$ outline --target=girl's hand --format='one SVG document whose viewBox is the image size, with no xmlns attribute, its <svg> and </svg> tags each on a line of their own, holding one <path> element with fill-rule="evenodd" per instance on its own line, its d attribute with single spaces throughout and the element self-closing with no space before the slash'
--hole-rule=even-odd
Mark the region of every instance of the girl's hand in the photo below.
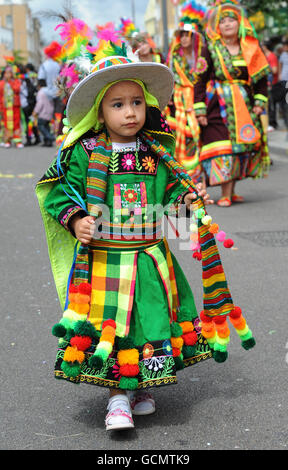
<svg viewBox="0 0 288 470">
<path fill-rule="evenodd" d="M 206 189 L 203 188 L 203 184 L 202 183 L 198 183 L 196 186 L 198 193 L 199 196 L 201 196 L 205 204 L 205 205 L 214 204 L 214 200 L 210 199 L 210 195 L 207 193 Z M 192 193 L 188 193 L 184 198 L 184 202 L 189 210 L 191 210 L 191 205 L 193 205 L 193 203 L 197 196 L 196 195 Z"/>
<path fill-rule="evenodd" d="M 255 106 L 253 107 L 253 111 L 257 116 L 258 114 L 258 116 L 262 114 L 264 110 L 263 109 L 261 106 Z"/>
<path fill-rule="evenodd" d="M 71 221 L 71 226 L 73 229 L 75 233 L 76 237 L 81 243 L 85 244 L 89 244 L 89 243 L 93 237 L 95 221 L 94 217 L 90 216 L 88 216 L 81 218 L 82 217 L 76 215 Z"/>
<path fill-rule="evenodd" d="M 197 115 L 197 118 L 199 125 L 204 126 L 204 127 L 208 125 L 208 123 L 207 116 L 203 115 L 199 115 L 198 117 Z"/>
</svg>

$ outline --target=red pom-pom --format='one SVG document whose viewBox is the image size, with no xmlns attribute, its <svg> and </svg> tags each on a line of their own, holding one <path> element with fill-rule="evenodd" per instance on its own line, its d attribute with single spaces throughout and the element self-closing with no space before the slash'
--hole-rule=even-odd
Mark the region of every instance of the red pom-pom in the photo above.
<svg viewBox="0 0 288 470">
<path fill-rule="evenodd" d="M 90 295 L 91 293 L 91 284 L 87 283 L 81 283 L 80 285 L 79 283 L 78 290 L 79 288 L 79 293 L 86 295 Z"/>
<path fill-rule="evenodd" d="M 193 258 L 198 260 L 198 261 L 202 260 L 202 254 L 199 252 L 194 252 L 192 256 L 193 256 Z"/>
<path fill-rule="evenodd" d="M 226 248 L 230 248 L 234 245 L 234 241 L 231 239 L 226 239 L 225 241 L 224 239 L 223 246 Z"/>
<path fill-rule="evenodd" d="M 188 346 L 192 346 L 197 342 L 198 338 L 197 333 L 194 331 L 190 332 L 189 332 L 182 335 L 183 341 L 184 339 L 184 344 Z"/>
<path fill-rule="evenodd" d="M 106 320 L 105 320 L 102 325 L 102 331 L 106 326 L 110 326 L 114 328 L 115 330 L 116 328 L 116 322 L 114 320 L 110 319 Z"/>
<path fill-rule="evenodd" d="M 204 311 L 201 311 L 200 313 L 200 317 L 201 321 L 203 321 L 205 323 L 210 322 L 212 321 L 212 317 L 209 316 L 204 313 Z"/>
<path fill-rule="evenodd" d="M 172 351 L 173 357 L 177 357 L 180 356 L 181 352 L 181 349 L 177 348 L 172 348 Z"/>
<path fill-rule="evenodd" d="M 222 315 L 224 316 L 219 316 L 213 317 L 213 319 L 214 323 L 218 325 L 223 324 L 226 320 L 226 315 Z"/>
<path fill-rule="evenodd" d="M 236 306 L 230 313 L 231 314 L 229 314 L 231 318 L 235 319 L 240 317 L 242 313 L 242 311 L 240 307 Z"/>
<path fill-rule="evenodd" d="M 69 293 L 77 293 L 78 291 L 78 287 L 73 284 L 71 284 L 69 288 Z"/>
<path fill-rule="evenodd" d="M 139 368 L 138 364 L 127 364 L 120 366 L 119 371 L 119 372 L 121 376 L 132 377 L 137 376 L 139 373 Z"/>
<path fill-rule="evenodd" d="M 71 346 L 76 347 L 77 347 L 77 349 L 81 351 L 85 351 L 87 349 L 91 346 L 92 340 L 89 336 L 75 336 L 71 338 L 70 342 Z"/>
</svg>

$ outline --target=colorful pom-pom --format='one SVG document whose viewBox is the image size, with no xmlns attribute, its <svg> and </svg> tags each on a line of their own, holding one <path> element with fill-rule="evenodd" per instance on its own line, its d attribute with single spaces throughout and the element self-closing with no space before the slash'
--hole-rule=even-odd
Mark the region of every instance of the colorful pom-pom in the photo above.
<svg viewBox="0 0 288 470">
<path fill-rule="evenodd" d="M 62 361 L 61 365 L 61 369 L 67 377 L 73 377 L 73 378 L 77 377 L 80 373 L 81 367 L 79 363 L 71 363 L 73 364 L 63 361 Z"/>
<path fill-rule="evenodd" d="M 102 358 L 103 357 L 92 355 L 94 356 L 91 356 L 88 362 L 90 366 L 91 367 L 97 369 L 95 370 L 99 370 L 102 369 L 104 362 Z"/>
<path fill-rule="evenodd" d="M 193 323 L 190 321 L 185 321 L 180 323 L 181 329 L 182 327 L 183 334 L 193 331 L 194 329 Z"/>
<path fill-rule="evenodd" d="M 84 360 L 85 356 L 83 352 L 83 351 L 78 350 L 76 347 L 68 346 L 65 351 L 64 355 L 63 360 L 67 362 L 73 362 L 78 361 L 76 362 L 82 363 Z"/>
<path fill-rule="evenodd" d="M 196 352 L 196 347 L 194 346 L 183 345 L 182 351 L 184 358 L 194 357 Z"/>
<path fill-rule="evenodd" d="M 119 388 L 126 390 L 133 390 L 137 389 L 138 385 L 138 379 L 134 377 L 128 377 L 122 376 L 119 382 Z"/>
<path fill-rule="evenodd" d="M 213 320 L 215 324 L 219 325 L 225 322 L 226 320 L 226 315 L 220 315 L 222 316 L 217 316 L 213 317 Z"/>
<path fill-rule="evenodd" d="M 192 316 L 191 312 L 188 308 L 183 306 L 184 307 L 180 307 L 179 312 L 177 314 L 177 318 L 179 322 L 191 321 Z"/>
<path fill-rule="evenodd" d="M 219 225 L 215 223 L 214 223 L 210 225 L 209 230 L 210 233 L 214 234 L 218 233 L 219 229 Z"/>
<path fill-rule="evenodd" d="M 102 325 L 102 331 L 106 326 L 110 326 L 115 329 L 116 329 L 116 322 L 114 320 L 110 319 L 106 320 L 105 320 Z"/>
<path fill-rule="evenodd" d="M 90 295 L 91 293 L 91 284 L 87 283 L 81 283 L 80 285 L 79 283 L 78 289 L 81 294 L 83 294 Z"/>
<path fill-rule="evenodd" d="M 132 377 L 137 376 L 139 373 L 139 365 L 137 364 L 125 364 L 119 367 L 119 373 L 121 376 Z"/>
<path fill-rule="evenodd" d="M 203 225 L 210 225 L 212 221 L 212 217 L 209 215 L 204 215 L 206 216 L 202 217 L 201 221 Z"/>
<path fill-rule="evenodd" d="M 117 355 L 119 364 L 120 366 L 126 364 L 138 364 L 139 360 L 139 353 L 137 349 L 130 349 L 126 350 L 120 350 Z"/>
<path fill-rule="evenodd" d="M 232 318 L 237 318 L 241 316 L 242 312 L 241 308 L 237 306 L 235 306 L 233 310 L 230 312 L 229 316 Z"/>
<path fill-rule="evenodd" d="M 234 245 L 234 241 L 233 240 L 229 238 L 229 239 L 224 240 L 223 245 L 226 248 L 230 248 Z"/>
<path fill-rule="evenodd" d="M 206 313 L 202 310 L 200 313 L 200 317 L 201 321 L 206 323 L 207 322 L 212 322 L 212 317 L 209 316 L 205 314 Z"/>
<path fill-rule="evenodd" d="M 86 351 L 84 350 L 89 349 L 92 343 L 92 339 L 88 336 L 75 336 L 71 338 L 70 343 L 72 347 L 77 347 L 77 349 L 81 351 Z"/>
<path fill-rule="evenodd" d="M 192 256 L 193 256 L 193 258 L 199 261 L 203 260 L 202 259 L 202 253 L 197 251 L 195 251 Z"/>
<path fill-rule="evenodd" d="M 171 337 L 171 342 L 172 348 L 176 348 L 181 349 L 183 345 L 184 342 L 182 337 L 180 336 L 178 337 Z"/>
<path fill-rule="evenodd" d="M 64 337 L 65 336 L 67 331 L 65 326 L 64 326 L 59 323 L 56 323 L 52 328 L 52 334 L 57 337 L 60 338 Z"/>
<path fill-rule="evenodd" d="M 192 251 L 195 251 L 200 249 L 201 247 L 199 243 L 200 242 L 192 242 L 190 247 Z"/>
<path fill-rule="evenodd" d="M 135 347 L 134 341 L 129 337 L 124 337 L 122 338 L 118 338 L 118 346 L 119 350 L 132 349 L 136 348 Z"/>
<path fill-rule="evenodd" d="M 185 345 L 190 346 L 191 346 L 195 345 L 198 339 L 197 335 L 198 334 L 194 331 L 186 333 L 182 336 Z"/>
<path fill-rule="evenodd" d="M 175 322 L 172 322 L 170 326 L 171 334 L 172 337 L 178 337 L 182 335 L 183 333 L 183 331 L 179 323 Z"/>
<path fill-rule="evenodd" d="M 181 355 L 181 349 L 175 347 L 173 348 L 172 349 L 172 353 L 173 357 L 177 357 Z"/>
<path fill-rule="evenodd" d="M 226 237 L 226 233 L 223 231 L 221 231 L 216 234 L 216 239 L 220 242 L 224 242 L 224 241 Z"/>
<path fill-rule="evenodd" d="M 96 328 L 94 326 L 91 322 L 87 321 L 78 321 L 75 325 L 74 330 L 76 335 L 83 336 L 89 336 L 92 338 L 96 338 L 97 336 Z"/>
</svg>

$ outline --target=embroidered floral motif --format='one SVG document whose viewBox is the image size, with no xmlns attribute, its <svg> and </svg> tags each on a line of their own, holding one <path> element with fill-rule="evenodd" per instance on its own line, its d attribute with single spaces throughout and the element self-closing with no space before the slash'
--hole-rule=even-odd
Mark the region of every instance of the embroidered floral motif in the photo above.
<svg viewBox="0 0 288 470">
<path fill-rule="evenodd" d="M 205 72 L 207 70 L 208 66 L 206 59 L 203 57 L 199 57 L 197 61 L 196 68 L 196 73 L 201 74 Z"/>
<path fill-rule="evenodd" d="M 143 358 L 146 359 L 152 358 L 154 353 L 154 349 L 152 345 L 150 343 L 146 343 L 143 347 Z"/>
<path fill-rule="evenodd" d="M 153 173 L 155 170 L 155 163 L 151 156 L 147 156 L 149 157 L 145 157 L 142 161 L 143 165 L 146 171 L 147 169 L 149 173 Z"/>
<path fill-rule="evenodd" d="M 137 192 L 130 188 L 129 188 L 124 192 L 123 196 L 127 202 L 131 203 L 135 203 L 137 200 L 138 196 Z"/>
<path fill-rule="evenodd" d="M 134 170 L 135 166 L 135 156 L 133 154 L 129 154 L 129 153 L 125 155 L 124 156 L 122 159 L 122 166 L 127 170 Z"/>
</svg>

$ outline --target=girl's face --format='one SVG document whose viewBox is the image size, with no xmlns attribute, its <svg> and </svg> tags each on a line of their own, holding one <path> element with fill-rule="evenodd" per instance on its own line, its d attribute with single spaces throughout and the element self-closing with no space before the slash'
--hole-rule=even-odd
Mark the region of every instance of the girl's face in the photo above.
<svg viewBox="0 0 288 470">
<path fill-rule="evenodd" d="M 110 136 L 112 142 L 126 143 L 130 142 L 136 138 L 136 134 L 141 130 L 144 125 L 146 118 L 146 104 L 143 91 L 140 85 L 131 81 L 124 81 L 115 84 L 108 89 L 101 103 L 101 106 L 99 110 L 99 121 L 106 124 L 105 125 Z"/>
<path fill-rule="evenodd" d="M 220 20 L 219 25 L 220 32 L 222 37 L 225 39 L 225 38 L 229 38 L 238 37 L 239 24 L 237 18 L 225 17 Z"/>
<path fill-rule="evenodd" d="M 4 73 L 4 80 L 8 81 L 11 80 L 12 80 L 13 75 L 11 70 L 10 69 L 6 69 Z"/>
<path fill-rule="evenodd" d="M 137 50 L 140 56 L 144 56 L 149 55 L 151 51 L 151 47 L 147 42 L 143 41 L 144 42 L 140 42 Z"/>
<path fill-rule="evenodd" d="M 188 31 L 181 31 L 180 36 L 180 43 L 183 48 L 189 48 L 192 44 L 192 32 Z"/>
</svg>

